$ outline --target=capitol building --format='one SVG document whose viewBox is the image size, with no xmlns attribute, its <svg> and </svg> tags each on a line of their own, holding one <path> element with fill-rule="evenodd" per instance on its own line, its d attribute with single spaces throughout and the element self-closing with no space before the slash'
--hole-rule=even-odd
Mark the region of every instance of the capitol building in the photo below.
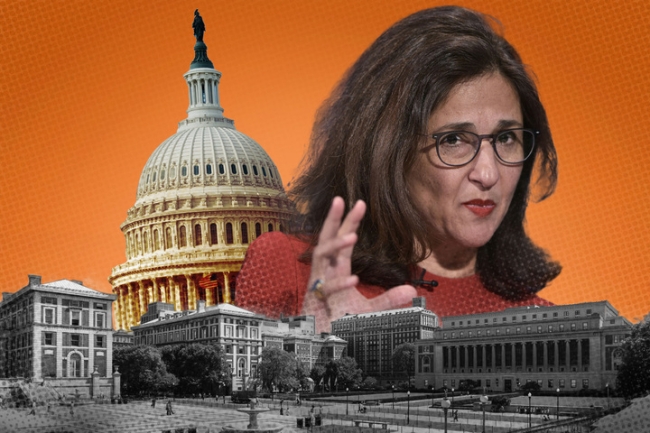
<svg viewBox="0 0 650 433">
<path fill-rule="evenodd" d="M 234 302 L 234 281 L 241 266 L 249 243 L 265 232 L 282 230 L 282 222 L 290 215 L 290 203 L 286 196 L 278 170 L 272 160 L 259 144 L 235 128 L 234 121 L 223 116 L 218 87 L 221 76 L 207 56 L 207 47 L 200 37 L 194 47 L 195 55 L 188 72 L 184 74 L 189 96 L 188 117 L 179 123 L 177 131 L 154 150 L 143 168 L 137 188 L 135 204 L 127 211 L 127 219 L 120 225 L 126 241 L 126 261 L 113 269 L 109 281 L 113 287 L 116 329 L 128 330 L 137 325 L 151 302 L 171 303 L 176 311 L 197 310 L 198 301 L 205 301 L 206 306 Z"/>
</svg>

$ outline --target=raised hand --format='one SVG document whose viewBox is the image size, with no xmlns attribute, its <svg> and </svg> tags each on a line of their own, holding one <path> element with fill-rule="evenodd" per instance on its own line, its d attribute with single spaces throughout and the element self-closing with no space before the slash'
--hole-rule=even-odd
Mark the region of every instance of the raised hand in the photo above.
<svg viewBox="0 0 650 433">
<path fill-rule="evenodd" d="M 416 295 L 415 289 L 408 285 L 397 286 L 372 299 L 365 298 L 356 288 L 359 278 L 351 273 L 351 255 L 358 236 L 356 232 L 367 208 L 363 201 L 358 201 L 343 219 L 345 204 L 342 198 L 335 196 L 319 236 L 319 240 L 313 251 L 310 277 L 304 302 L 302 314 L 316 316 L 317 332 L 329 332 L 331 328 L 330 322 L 339 318 L 347 313 L 354 314 L 397 308 L 410 302 Z"/>
</svg>

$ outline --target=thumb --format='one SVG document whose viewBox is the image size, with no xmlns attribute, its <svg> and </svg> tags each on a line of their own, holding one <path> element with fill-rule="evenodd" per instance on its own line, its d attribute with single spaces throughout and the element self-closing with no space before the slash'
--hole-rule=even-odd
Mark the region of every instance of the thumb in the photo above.
<svg viewBox="0 0 650 433">
<path fill-rule="evenodd" d="M 400 285 L 402 286 L 397 286 L 390 289 L 385 293 L 369 300 L 368 306 L 369 310 L 367 311 L 380 311 L 384 310 L 395 309 L 411 303 L 413 298 L 417 296 L 416 290 L 413 286 L 407 285 Z"/>
</svg>

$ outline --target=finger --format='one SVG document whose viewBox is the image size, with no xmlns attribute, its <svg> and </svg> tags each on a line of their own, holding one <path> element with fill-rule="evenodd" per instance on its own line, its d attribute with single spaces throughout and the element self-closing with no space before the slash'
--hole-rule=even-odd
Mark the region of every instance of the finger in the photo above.
<svg viewBox="0 0 650 433">
<path fill-rule="evenodd" d="M 380 311 L 384 310 L 395 309 L 411 303 L 413 298 L 417 296 L 417 291 L 413 286 L 407 285 L 401 285 L 390 289 L 384 294 L 368 300 L 368 311 Z"/>
<path fill-rule="evenodd" d="M 319 234 L 319 243 L 323 240 L 334 238 L 337 234 L 341 225 L 341 219 L 343 215 L 345 206 L 342 198 L 337 196 L 333 200 L 323 225 Z"/>
<path fill-rule="evenodd" d="M 349 233 L 342 236 L 338 236 L 333 239 L 321 241 L 314 249 L 312 256 L 313 257 L 312 264 L 312 269 L 314 266 L 319 267 L 321 264 L 325 266 L 330 265 L 334 266 L 336 259 L 343 249 L 350 247 L 353 247 L 357 240 L 357 236 L 356 233 Z"/>
<path fill-rule="evenodd" d="M 351 209 L 345 217 L 342 223 L 338 232 L 339 235 L 354 232 L 356 232 L 365 213 L 366 209 L 366 205 L 364 201 L 358 200 Z"/>
<path fill-rule="evenodd" d="M 346 290 L 355 289 L 355 288 L 359 281 L 358 276 L 354 275 L 350 275 L 329 279 L 324 281 L 322 289 L 323 294 L 326 298 L 338 292 Z"/>
</svg>

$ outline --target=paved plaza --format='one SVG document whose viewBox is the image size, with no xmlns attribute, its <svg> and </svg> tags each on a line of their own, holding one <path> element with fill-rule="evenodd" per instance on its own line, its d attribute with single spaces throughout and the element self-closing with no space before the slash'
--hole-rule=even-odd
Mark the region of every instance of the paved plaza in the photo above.
<svg viewBox="0 0 650 433">
<path fill-rule="evenodd" d="M 68 406 L 52 406 L 50 415 L 46 413 L 46 408 L 38 406 L 36 415 L 29 415 L 30 409 L 0 409 L 0 433 L 73 433 L 107 432 L 160 433 L 166 430 L 195 429 L 197 433 L 220 432 L 222 427 L 235 423 L 247 423 L 248 415 L 236 411 L 237 405 L 216 403 L 212 400 L 198 400 L 174 400 L 173 405 L 174 415 L 167 416 L 165 412 L 165 400 L 158 400 L 155 408 L 151 407 L 151 401 L 133 401 L 127 404 L 92 404 L 76 406 L 72 415 Z M 260 415 L 260 422 L 274 422 L 285 426 L 284 433 L 309 432 L 309 428 L 297 428 L 297 418 L 309 417 L 313 404 L 315 414 L 323 414 L 323 428 L 313 428 L 314 432 L 320 431 L 347 432 L 372 431 L 368 428 L 363 429 L 353 428 L 354 420 L 365 421 L 373 420 L 387 423 L 390 431 L 402 433 L 442 433 L 444 424 L 443 411 L 439 408 L 429 409 L 430 400 L 405 402 L 387 403 L 377 406 L 368 406 L 367 413 L 359 413 L 356 397 L 323 402 L 304 401 L 301 407 L 296 406 L 294 401 L 290 401 L 287 416 L 287 401 L 283 401 L 283 415 L 280 415 L 280 401 L 262 400 L 260 406 L 272 409 Z M 498 414 L 486 413 L 486 431 L 499 433 L 527 427 L 529 416 L 520 414 Z M 449 415 L 448 426 L 449 432 L 470 432 L 481 431 L 482 416 L 480 412 L 460 410 L 456 423 Z M 534 425 L 546 423 L 542 416 L 534 415 L 531 420 Z M 408 416 L 409 424 L 405 424 Z"/>
</svg>

